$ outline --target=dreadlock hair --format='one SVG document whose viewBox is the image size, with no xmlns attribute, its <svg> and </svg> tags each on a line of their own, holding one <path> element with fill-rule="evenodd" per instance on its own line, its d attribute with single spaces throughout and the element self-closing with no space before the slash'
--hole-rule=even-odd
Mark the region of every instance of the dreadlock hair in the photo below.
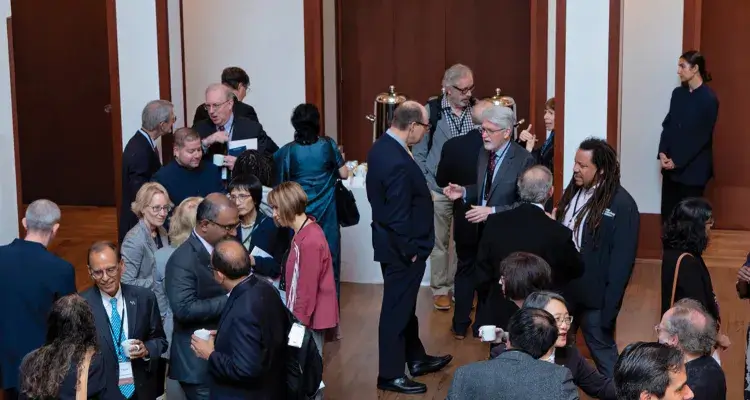
<svg viewBox="0 0 750 400">
<path fill-rule="evenodd" d="M 245 175 L 253 175 L 257 177 L 263 186 L 269 187 L 273 186 L 272 182 L 273 160 L 257 150 L 246 150 L 237 157 L 232 175 L 238 176 Z"/>
<path fill-rule="evenodd" d="M 597 138 L 587 138 L 579 145 L 579 150 L 592 151 L 592 162 L 598 169 L 593 183 L 597 185 L 592 197 L 575 216 L 573 233 L 577 233 L 583 220 L 587 215 L 587 226 L 595 237 L 597 236 L 603 213 L 611 203 L 620 183 L 620 167 L 615 150 L 604 140 Z M 571 178 L 557 206 L 557 220 L 562 222 L 575 195 L 582 189 L 575 184 L 575 179 Z"/>
</svg>

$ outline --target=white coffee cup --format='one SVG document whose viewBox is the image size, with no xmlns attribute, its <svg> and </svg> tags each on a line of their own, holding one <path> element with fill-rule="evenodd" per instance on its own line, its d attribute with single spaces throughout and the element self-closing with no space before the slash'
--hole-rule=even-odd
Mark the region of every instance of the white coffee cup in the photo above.
<svg viewBox="0 0 750 400">
<path fill-rule="evenodd" d="M 213 164 L 217 166 L 222 167 L 224 164 L 224 155 L 220 154 L 214 154 L 213 157 Z"/>
<path fill-rule="evenodd" d="M 194 330 L 194 335 L 203 340 L 204 340 L 208 341 L 210 338 L 210 331 L 205 329 L 199 329 L 195 331 Z"/>
<path fill-rule="evenodd" d="M 479 327 L 479 332 L 482 342 L 494 342 L 497 338 L 496 326 L 492 325 L 487 325 Z"/>
<path fill-rule="evenodd" d="M 127 339 L 121 343 L 122 351 L 125 357 L 130 358 L 131 356 L 131 352 L 136 351 L 137 351 L 135 343 L 136 339 Z"/>
</svg>

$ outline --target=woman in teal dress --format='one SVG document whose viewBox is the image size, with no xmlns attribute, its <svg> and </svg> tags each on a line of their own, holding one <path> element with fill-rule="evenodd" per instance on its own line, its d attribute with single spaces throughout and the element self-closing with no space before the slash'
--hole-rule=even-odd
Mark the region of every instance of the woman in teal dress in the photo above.
<svg viewBox="0 0 750 400">
<path fill-rule="evenodd" d="M 292 113 L 291 123 L 295 130 L 294 140 L 280 148 L 274 155 L 277 176 L 276 182 L 293 181 L 301 185 L 308 198 L 306 213 L 314 217 L 323 230 L 329 245 L 332 256 L 335 282 L 337 293 L 340 297 L 340 230 L 337 214 L 334 188 L 337 180 L 348 177 L 348 170 L 335 142 L 330 138 L 320 135 L 320 114 L 316 106 L 309 104 L 299 104 Z"/>
</svg>

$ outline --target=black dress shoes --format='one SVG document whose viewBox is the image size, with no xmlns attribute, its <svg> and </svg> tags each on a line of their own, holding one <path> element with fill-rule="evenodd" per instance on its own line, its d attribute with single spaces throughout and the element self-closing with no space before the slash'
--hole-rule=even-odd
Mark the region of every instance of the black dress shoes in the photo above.
<svg viewBox="0 0 750 400">
<path fill-rule="evenodd" d="M 389 391 L 406 394 L 419 394 L 426 393 L 427 389 L 426 385 L 412 380 L 405 376 L 398 378 L 389 380 L 378 378 L 377 384 L 377 388 L 381 390 Z"/>
<path fill-rule="evenodd" d="M 438 356 L 434 356 L 426 355 L 421 361 L 407 362 L 408 369 L 413 377 L 420 376 L 439 371 L 449 364 L 452 360 L 452 355 Z"/>
</svg>

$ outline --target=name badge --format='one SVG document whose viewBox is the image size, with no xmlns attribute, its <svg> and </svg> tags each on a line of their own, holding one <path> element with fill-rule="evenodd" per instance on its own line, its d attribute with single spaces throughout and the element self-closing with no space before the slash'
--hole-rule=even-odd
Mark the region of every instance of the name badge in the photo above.
<svg viewBox="0 0 750 400">
<path fill-rule="evenodd" d="M 605 209 L 603 213 L 604 216 L 611 217 L 615 217 L 615 213 L 614 213 L 609 209 Z"/>
<path fill-rule="evenodd" d="M 130 362 L 119 362 L 119 375 L 118 386 L 126 384 L 133 384 L 134 382 L 132 367 Z"/>
<path fill-rule="evenodd" d="M 298 348 L 301 348 L 303 341 L 306 328 L 302 325 L 298 323 L 294 323 L 291 329 L 288 337 L 289 341 L 288 340 L 288 345 Z"/>
</svg>

